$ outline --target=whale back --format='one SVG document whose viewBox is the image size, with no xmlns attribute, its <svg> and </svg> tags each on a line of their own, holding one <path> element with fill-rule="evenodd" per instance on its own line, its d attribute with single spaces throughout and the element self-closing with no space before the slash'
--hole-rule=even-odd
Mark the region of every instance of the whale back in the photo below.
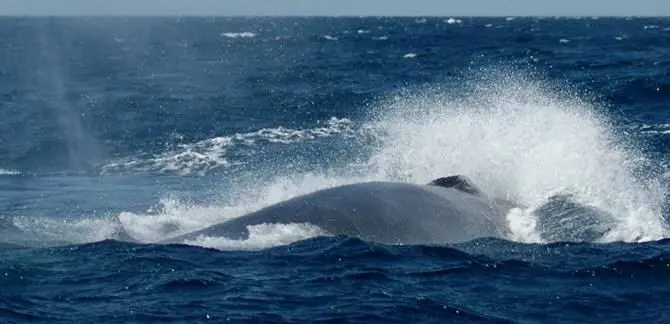
<svg viewBox="0 0 670 324">
<path fill-rule="evenodd" d="M 421 244 L 442 244 L 462 242 L 479 237 L 501 237 L 502 220 L 506 212 L 502 210 L 492 201 L 473 193 L 479 192 L 475 186 L 461 178 L 447 177 L 433 185 L 420 185 L 392 182 L 373 182 L 345 185 L 321 190 L 272 205 L 238 218 L 191 233 L 168 240 L 167 243 L 179 243 L 185 240 L 192 240 L 201 235 L 208 236 L 221 236 L 233 239 L 246 239 L 248 235 L 248 226 L 271 223 L 275 224 L 306 223 L 312 224 L 333 235 L 342 235 L 360 238 L 364 240 L 382 243 Z"/>
</svg>

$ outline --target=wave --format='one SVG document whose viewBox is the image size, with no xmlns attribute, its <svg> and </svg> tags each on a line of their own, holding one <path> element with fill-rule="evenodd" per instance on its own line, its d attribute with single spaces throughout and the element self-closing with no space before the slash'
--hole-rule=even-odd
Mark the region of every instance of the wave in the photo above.
<svg viewBox="0 0 670 324">
<path fill-rule="evenodd" d="M 23 173 L 21 172 L 16 170 L 8 169 L 4 169 L 0 168 L 0 176 L 9 176 L 20 175 Z"/>
<path fill-rule="evenodd" d="M 670 123 L 662 123 L 658 124 L 637 124 L 629 125 L 627 128 L 633 132 L 638 134 L 647 135 L 657 135 L 670 134 Z"/>
<path fill-rule="evenodd" d="M 101 167 L 101 174 L 125 172 L 157 172 L 180 175 L 203 174 L 214 169 L 236 165 L 242 163 L 242 160 L 235 160 L 231 155 L 245 153 L 251 154 L 260 145 L 294 144 L 333 136 L 352 136 L 354 131 L 351 119 L 331 117 L 331 119 L 317 123 L 316 127 L 305 129 L 292 129 L 281 126 L 273 128 L 265 128 L 253 132 L 216 137 L 203 140 L 194 143 L 182 144 L 175 149 L 148 157 L 138 156 L 127 157 L 109 162 Z"/>
<path fill-rule="evenodd" d="M 448 24 L 462 24 L 462 20 L 460 19 L 458 19 L 451 17 L 443 21 L 446 22 Z"/>
<path fill-rule="evenodd" d="M 257 34 L 252 32 L 223 32 L 225 33 L 221 33 L 222 38 L 223 37 L 230 38 L 253 38 L 257 36 Z"/>
</svg>

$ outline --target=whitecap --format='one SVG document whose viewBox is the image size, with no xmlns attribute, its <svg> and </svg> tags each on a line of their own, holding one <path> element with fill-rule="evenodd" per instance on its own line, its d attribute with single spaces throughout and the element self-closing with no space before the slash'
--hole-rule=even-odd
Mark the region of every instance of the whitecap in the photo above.
<svg viewBox="0 0 670 324">
<path fill-rule="evenodd" d="M 254 149 L 256 145 L 267 143 L 281 145 L 291 144 L 334 136 L 352 136 L 354 131 L 352 121 L 348 119 L 332 117 L 331 119 L 317 123 L 314 128 L 300 129 L 293 129 L 281 126 L 261 129 L 253 132 L 214 137 L 191 143 L 178 145 L 176 149 L 171 150 L 148 157 L 142 157 L 132 156 L 110 161 L 101 168 L 101 172 L 105 174 L 129 171 L 156 171 L 164 173 L 181 175 L 202 174 L 217 168 L 224 168 L 238 165 L 244 162 L 237 160 L 232 160 L 229 156 L 231 151 Z"/>
<path fill-rule="evenodd" d="M 0 168 L 0 175 L 6 175 L 10 176 L 19 175 L 23 174 L 21 172 L 17 170 L 5 169 Z"/>
<path fill-rule="evenodd" d="M 225 32 L 221 34 L 221 36 L 229 38 L 252 38 L 257 36 L 257 34 L 252 32 Z"/>
</svg>

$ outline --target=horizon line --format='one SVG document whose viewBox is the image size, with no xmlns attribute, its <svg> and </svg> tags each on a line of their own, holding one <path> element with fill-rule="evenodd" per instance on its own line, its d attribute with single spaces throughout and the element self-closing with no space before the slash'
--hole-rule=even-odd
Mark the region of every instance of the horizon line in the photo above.
<svg viewBox="0 0 670 324">
<path fill-rule="evenodd" d="M 583 15 L 547 15 L 537 14 L 515 15 L 489 15 L 485 14 L 473 15 L 464 14 L 444 15 L 421 15 L 417 14 L 401 15 L 382 15 L 364 14 L 360 15 L 348 14 L 335 15 L 315 14 L 196 14 L 192 13 L 186 14 L 148 14 L 122 13 L 100 14 L 85 14 L 77 13 L 69 14 L 61 13 L 47 14 L 43 13 L 31 14 L 24 13 L 10 14 L 0 13 L 0 17 L 7 17 L 30 18 L 35 17 L 68 18 L 72 17 L 89 18 L 112 18 L 116 17 L 121 18 L 196 18 L 666 18 L 670 20 L 670 15 L 643 14 L 627 15 L 593 15 L 589 14 Z"/>
</svg>

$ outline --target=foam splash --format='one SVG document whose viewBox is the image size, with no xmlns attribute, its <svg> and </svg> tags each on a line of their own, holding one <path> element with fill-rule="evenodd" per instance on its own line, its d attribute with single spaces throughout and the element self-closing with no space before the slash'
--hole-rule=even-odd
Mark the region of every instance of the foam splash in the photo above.
<svg viewBox="0 0 670 324">
<path fill-rule="evenodd" d="M 608 118 L 596 106 L 580 99 L 578 95 L 562 89 L 553 89 L 550 85 L 510 71 L 484 71 L 468 84 L 469 88 L 447 91 L 439 87 L 404 93 L 391 99 L 388 103 L 379 109 L 378 131 L 385 134 L 378 154 L 371 159 L 370 165 L 382 178 L 424 183 L 437 175 L 454 174 L 466 174 L 486 192 L 528 205 L 530 211 L 542 205 L 551 197 L 558 194 L 571 194 L 578 203 L 604 210 L 614 215 L 616 223 L 603 241 L 640 241 L 660 239 L 668 236 L 669 230 L 663 216 L 665 189 L 660 176 L 649 169 L 650 162 L 633 143 L 628 142 L 611 126 Z M 513 239 L 524 242 L 537 242 L 539 234 L 535 228 L 532 212 L 521 213 L 517 211 L 509 217 L 513 232 Z"/>
<path fill-rule="evenodd" d="M 252 32 L 225 32 L 221 34 L 222 37 L 231 38 L 253 38 L 257 36 L 257 34 Z"/>
<path fill-rule="evenodd" d="M 519 208 L 513 208 L 508 212 L 507 219 L 510 230 L 510 235 L 509 239 L 513 241 L 518 241 L 530 243 L 542 243 L 544 241 L 537 229 L 537 222 L 532 212 L 532 210 Z"/>
<path fill-rule="evenodd" d="M 151 208 L 144 213 L 122 212 L 117 216 L 118 220 L 129 236 L 138 241 L 146 243 L 152 243 L 171 236 L 179 235 L 200 229 L 206 226 L 227 220 L 240 215 L 241 215 L 249 210 L 239 206 L 221 206 L 197 205 L 186 201 L 182 201 L 174 197 L 168 197 L 162 199 L 157 205 Z"/>
<path fill-rule="evenodd" d="M 186 244 L 222 250 L 260 250 L 273 247 L 291 244 L 298 241 L 320 236 L 328 235 L 318 227 L 308 224 L 261 224 L 248 227 L 249 233 L 248 239 L 244 240 L 233 240 L 220 237 L 215 237 L 201 236 L 194 240 L 187 240 L 182 243 Z"/>
<path fill-rule="evenodd" d="M 118 215 L 118 220 L 126 233 L 136 240 L 147 243 L 151 243 L 191 232 L 238 217 L 269 205 L 320 189 L 357 181 L 352 178 L 335 178 L 314 174 L 305 174 L 286 177 L 276 178 L 274 182 L 267 184 L 238 185 L 233 192 L 226 192 L 220 201 L 205 205 L 199 205 L 173 197 L 163 198 L 157 205 L 143 213 L 123 212 Z M 221 240 L 219 244 L 243 244 L 246 249 L 252 249 L 255 243 L 270 244 L 255 237 L 250 237 L 251 241 L 245 242 Z M 272 242 L 278 242 L 293 237 L 289 234 L 286 238 L 275 237 Z M 211 242 L 217 238 L 208 238 L 203 241 Z"/>
<path fill-rule="evenodd" d="M 19 171 L 10 169 L 4 169 L 0 168 L 0 176 L 10 176 L 19 175 L 23 174 Z"/>
<path fill-rule="evenodd" d="M 317 123 L 316 127 L 307 129 L 293 129 L 280 126 L 275 128 L 267 128 L 252 132 L 211 138 L 192 143 L 178 145 L 176 149 L 158 154 L 148 158 L 138 157 L 128 157 L 108 163 L 101 168 L 101 173 L 105 174 L 126 171 L 149 171 L 181 175 L 198 174 L 202 175 L 214 169 L 228 167 L 242 163 L 241 161 L 233 160 L 230 157 L 232 153 L 253 153 L 258 145 L 279 144 L 291 144 L 339 135 L 340 136 L 354 136 L 353 122 L 349 119 L 332 117 L 331 119 Z"/>
</svg>

